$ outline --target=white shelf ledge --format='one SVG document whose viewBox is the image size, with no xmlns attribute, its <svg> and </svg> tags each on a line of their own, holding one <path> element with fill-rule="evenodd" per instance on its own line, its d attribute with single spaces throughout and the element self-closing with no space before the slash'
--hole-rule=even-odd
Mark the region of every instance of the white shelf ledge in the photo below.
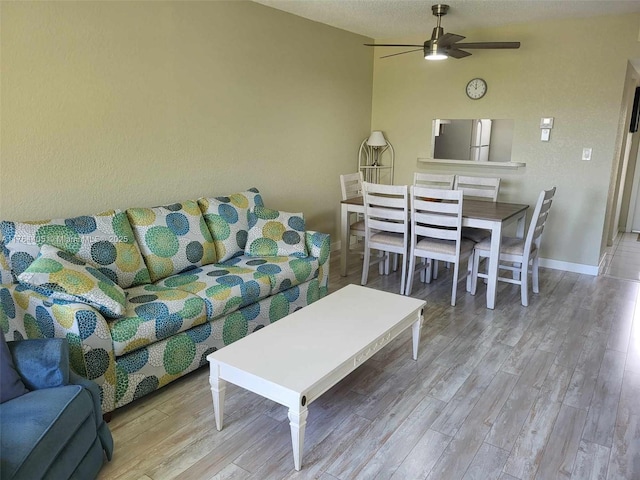
<svg viewBox="0 0 640 480">
<path fill-rule="evenodd" d="M 451 160 L 437 159 L 418 157 L 418 162 L 425 163 L 445 164 L 452 165 L 459 165 L 480 167 L 489 168 L 502 168 L 515 169 L 525 167 L 527 163 L 515 162 L 479 162 L 468 160 Z"/>
</svg>

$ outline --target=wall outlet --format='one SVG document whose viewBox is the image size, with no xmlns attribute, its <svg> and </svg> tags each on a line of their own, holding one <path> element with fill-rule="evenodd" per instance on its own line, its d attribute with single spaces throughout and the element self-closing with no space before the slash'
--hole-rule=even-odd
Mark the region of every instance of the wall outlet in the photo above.
<svg viewBox="0 0 640 480">
<path fill-rule="evenodd" d="M 592 148 L 583 148 L 582 156 L 582 160 L 585 161 L 590 161 L 592 156 Z"/>
</svg>

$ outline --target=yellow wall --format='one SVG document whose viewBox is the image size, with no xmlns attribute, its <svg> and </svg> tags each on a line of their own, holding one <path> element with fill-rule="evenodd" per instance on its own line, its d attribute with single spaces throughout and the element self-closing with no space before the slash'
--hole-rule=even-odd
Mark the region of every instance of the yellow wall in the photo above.
<svg viewBox="0 0 640 480">
<path fill-rule="evenodd" d="M 541 189 L 556 185 L 558 189 L 543 242 L 542 256 L 557 262 L 594 266 L 598 264 L 617 135 L 628 59 L 640 57 L 638 38 L 640 15 L 623 16 L 535 23 L 464 33 L 469 41 L 522 41 L 520 50 L 475 50 L 472 56 L 461 60 L 451 59 L 441 62 L 427 62 L 417 53 L 379 59 L 380 55 L 392 50 L 377 49 L 374 65 L 373 127 L 384 131 L 396 150 L 396 183 L 411 182 L 414 171 L 434 171 L 502 177 L 500 200 L 534 204 Z M 510 118 L 515 120 L 512 160 L 526 163 L 526 168 L 510 170 L 425 164 L 417 162 L 417 158 L 430 156 L 431 121 L 435 118 Z M 488 83 L 488 92 L 483 99 L 475 101 L 466 98 L 465 84 L 474 77 L 484 78 Z M 539 123 L 542 116 L 556 118 L 549 143 L 541 142 Z M 583 146 L 593 148 L 592 162 L 580 161 Z M 404 38 L 401 43 L 417 43 L 425 38 Z"/>
<path fill-rule="evenodd" d="M 309 227 L 329 233 L 336 240 L 340 173 L 355 171 L 357 147 L 370 128 L 373 52 L 361 45 L 368 39 L 249 2 L 1 2 L 0 219 L 33 220 L 93 213 L 110 208 L 159 205 L 202 196 L 224 195 L 255 186 L 260 189 L 268 207 L 304 212 Z"/>
</svg>

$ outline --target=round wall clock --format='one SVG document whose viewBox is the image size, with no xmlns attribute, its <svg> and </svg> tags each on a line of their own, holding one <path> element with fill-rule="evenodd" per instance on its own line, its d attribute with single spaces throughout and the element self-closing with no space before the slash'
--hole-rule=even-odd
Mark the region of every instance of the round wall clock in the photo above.
<svg viewBox="0 0 640 480">
<path fill-rule="evenodd" d="M 474 78 L 467 83 L 466 89 L 466 93 L 469 98 L 476 100 L 482 98 L 486 94 L 487 90 L 487 85 L 486 81 L 480 78 Z"/>
</svg>

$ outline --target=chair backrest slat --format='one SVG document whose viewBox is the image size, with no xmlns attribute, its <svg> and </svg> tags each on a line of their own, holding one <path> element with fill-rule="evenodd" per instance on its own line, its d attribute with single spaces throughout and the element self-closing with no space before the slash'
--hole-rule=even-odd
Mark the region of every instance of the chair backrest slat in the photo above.
<svg viewBox="0 0 640 480">
<path fill-rule="evenodd" d="M 368 235 L 374 230 L 381 232 L 401 233 L 408 234 L 409 224 L 409 212 L 408 187 L 404 186 L 382 185 L 363 182 L 363 193 L 365 216 L 365 227 Z"/>
<path fill-rule="evenodd" d="M 494 202 L 497 201 L 501 179 L 498 177 L 486 177 L 464 176 L 456 176 L 454 190 L 463 190 L 464 197 L 470 197 L 482 199 L 488 199 Z"/>
<path fill-rule="evenodd" d="M 461 236 L 462 208 L 463 195 L 462 191 L 434 189 L 418 186 L 412 186 L 410 191 L 411 205 L 411 217 L 412 241 L 417 243 L 417 237 L 425 237 L 456 241 L 456 251 L 459 251 Z"/>
<path fill-rule="evenodd" d="M 341 186 L 342 200 L 347 200 L 351 198 L 362 196 L 362 189 L 363 177 L 361 172 L 355 172 L 357 173 L 346 174 L 340 175 Z"/>
<path fill-rule="evenodd" d="M 417 186 L 422 186 L 430 188 L 445 189 L 449 190 L 453 189 L 455 180 L 455 175 L 441 174 L 436 174 L 415 172 L 413 184 Z"/>
<path fill-rule="evenodd" d="M 552 201 L 556 191 L 556 186 L 550 189 L 541 191 L 530 223 L 529 229 L 526 236 L 524 248 L 525 255 L 531 252 L 531 248 L 535 244 L 538 249 L 541 242 L 541 238 L 548 216 L 551 207 Z"/>
</svg>

